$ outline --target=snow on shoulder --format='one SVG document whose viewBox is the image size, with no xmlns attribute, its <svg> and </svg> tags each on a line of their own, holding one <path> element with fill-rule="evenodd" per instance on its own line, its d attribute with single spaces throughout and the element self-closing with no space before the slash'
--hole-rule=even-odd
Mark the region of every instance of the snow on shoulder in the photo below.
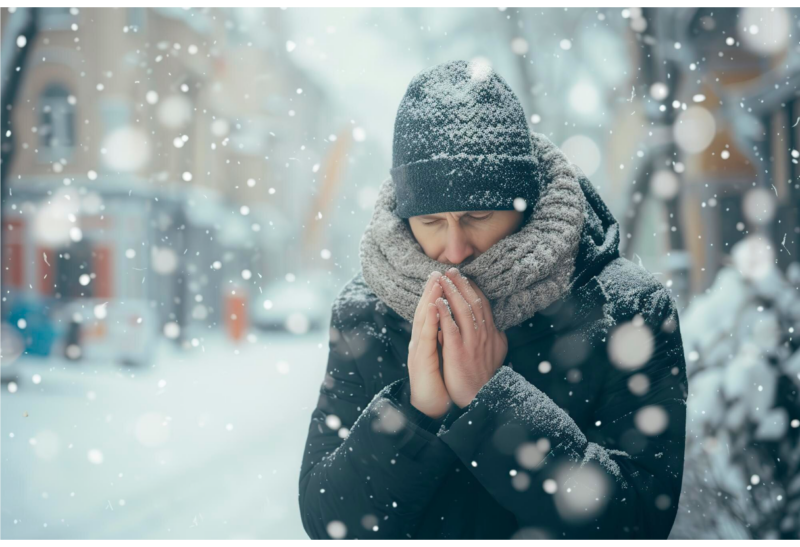
<svg viewBox="0 0 800 547">
<path fill-rule="evenodd" d="M 361 270 L 347 282 L 332 304 L 331 327 L 344 334 L 355 358 L 366 352 L 368 348 L 366 335 L 388 345 L 390 341 L 383 317 L 388 313 L 388 307 L 370 288 L 364 279 Z"/>
<path fill-rule="evenodd" d="M 623 257 L 618 257 L 606 265 L 604 269 L 597 275 L 597 280 L 603 290 L 607 300 L 606 313 L 616 322 L 628 320 L 637 314 L 641 315 L 647 323 L 654 327 L 660 327 L 662 322 L 673 317 L 677 310 L 675 302 L 667 288 L 657 279 L 653 273 Z"/>
<path fill-rule="evenodd" d="M 364 280 L 362 272 L 360 271 L 347 282 L 334 301 L 332 307 L 332 316 L 334 324 L 338 328 L 355 325 L 362 321 L 372 320 L 374 313 L 385 313 L 385 305 L 369 287 Z"/>
</svg>

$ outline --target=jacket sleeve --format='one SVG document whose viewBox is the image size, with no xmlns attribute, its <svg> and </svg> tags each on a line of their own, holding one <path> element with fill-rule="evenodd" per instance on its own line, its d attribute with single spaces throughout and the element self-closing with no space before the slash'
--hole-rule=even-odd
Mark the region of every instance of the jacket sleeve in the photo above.
<svg viewBox="0 0 800 547">
<path fill-rule="evenodd" d="M 652 356 L 637 370 L 621 370 L 598 356 L 590 366 L 605 366 L 602 394 L 584 431 L 557 403 L 508 366 L 501 366 L 460 416 L 447 419 L 439 435 L 499 504 L 517 516 L 521 538 L 667 538 L 676 516 L 683 473 L 687 386 L 684 357 L 677 314 L 658 312 L 655 318 L 646 322 L 652 331 Z"/>
<path fill-rule="evenodd" d="M 422 514 L 447 472 L 457 461 L 455 455 L 435 434 L 443 419 L 434 420 L 412 407 L 408 401 L 408 377 L 394 381 L 370 398 L 349 342 L 355 330 L 332 330 L 326 376 L 320 388 L 318 403 L 312 414 L 300 472 L 299 501 L 303 526 L 311 538 L 361 538 L 378 539 L 411 538 Z"/>
</svg>

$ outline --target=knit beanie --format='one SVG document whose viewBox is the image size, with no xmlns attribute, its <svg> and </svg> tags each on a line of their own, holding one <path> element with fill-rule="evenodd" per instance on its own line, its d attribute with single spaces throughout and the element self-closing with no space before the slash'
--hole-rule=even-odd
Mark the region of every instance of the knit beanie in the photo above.
<svg viewBox="0 0 800 547">
<path fill-rule="evenodd" d="M 454 211 L 497 210 L 515 210 L 515 198 L 524 198 L 528 214 L 532 209 L 538 190 L 532 146 L 526 118 L 520 102 L 509 86 L 486 62 L 457 60 L 440 64 L 422 71 L 412 79 L 399 106 L 395 122 L 391 174 L 397 197 L 396 213 L 402 218 L 420 215 Z"/>
</svg>

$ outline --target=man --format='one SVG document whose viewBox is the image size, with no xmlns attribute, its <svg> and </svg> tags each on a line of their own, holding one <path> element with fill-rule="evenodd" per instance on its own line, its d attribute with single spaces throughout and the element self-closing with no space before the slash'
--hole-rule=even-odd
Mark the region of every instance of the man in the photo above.
<svg viewBox="0 0 800 547">
<path fill-rule="evenodd" d="M 677 511 L 683 470 L 687 380 L 677 312 L 670 294 L 650 273 L 619 256 L 619 226 L 586 177 L 544 135 L 529 132 L 522 106 L 505 81 L 485 66 L 458 61 L 432 67 L 414 77 L 401 103 L 395 123 L 392 177 L 382 184 L 373 217 L 361 241 L 361 270 L 343 289 L 333 306 L 329 361 L 317 408 L 313 411 L 300 474 L 299 501 L 304 528 L 312 538 L 667 538 Z"/>
</svg>

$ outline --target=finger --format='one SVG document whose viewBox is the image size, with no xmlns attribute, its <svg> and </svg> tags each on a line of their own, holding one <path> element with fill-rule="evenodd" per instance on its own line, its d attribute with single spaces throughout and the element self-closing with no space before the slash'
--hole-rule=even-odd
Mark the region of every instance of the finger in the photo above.
<svg viewBox="0 0 800 547">
<path fill-rule="evenodd" d="M 458 325 L 452 317 L 451 312 L 448 306 L 449 301 L 445 303 L 445 299 L 440 297 L 436 301 L 436 305 L 439 310 L 439 321 L 443 334 L 443 345 L 460 347 L 463 343 Z"/>
<path fill-rule="evenodd" d="M 429 276 L 423 291 L 422 295 L 415 311 L 414 324 L 421 326 L 424 321 L 426 312 L 426 299 L 429 295 L 432 287 L 438 284 L 436 281 L 438 276 L 434 274 L 442 275 L 437 271 L 433 271 Z"/>
<path fill-rule="evenodd" d="M 427 302 L 426 301 L 425 306 L 431 305 L 435 307 L 434 303 L 436 299 L 443 295 L 443 291 L 441 287 L 438 282 L 434 282 L 432 287 L 429 293 L 426 298 Z M 419 330 L 423 329 L 421 326 Z M 423 307 L 422 305 L 419 307 Z M 424 316 L 423 321 L 424 323 Z"/>
<path fill-rule="evenodd" d="M 449 276 L 445 275 L 439 279 L 439 284 L 443 287 L 446 298 L 448 302 L 455 321 L 461 330 L 462 335 L 466 340 L 470 340 L 475 334 L 476 326 L 474 316 L 470 308 L 470 306 L 461 294 Z"/>
<path fill-rule="evenodd" d="M 437 336 L 439 320 L 438 317 L 438 308 L 433 304 L 429 303 L 425 305 L 426 311 L 424 324 L 420 334 L 417 352 L 419 357 L 429 357 L 437 355 Z M 438 358 L 436 364 L 438 369 Z"/>
<path fill-rule="evenodd" d="M 484 312 L 481 301 L 477 294 L 471 286 L 466 277 L 456 268 L 452 268 L 446 272 L 447 277 L 451 279 L 461 294 L 469 305 L 476 324 L 476 328 L 484 327 Z"/>
<path fill-rule="evenodd" d="M 427 311 L 425 315 L 422 316 L 422 324 L 412 332 L 412 336 L 409 345 L 409 355 L 414 355 L 413 351 L 416 351 L 419 345 L 419 340 L 421 332 L 427 327 L 424 326 L 427 316 Z M 435 281 L 431 290 L 427 298 L 430 300 L 434 300 L 442 295 L 442 289 Z M 419 306 L 421 309 L 436 308 L 435 304 L 432 302 L 428 302 L 424 305 Z M 436 329 L 439 330 L 438 317 Z"/>
<path fill-rule="evenodd" d="M 496 329 L 490 304 L 488 299 L 483 292 L 474 281 L 470 280 L 468 281 L 470 286 L 475 292 L 480 301 L 479 307 L 482 307 L 483 317 L 483 321 L 485 322 L 485 326 L 491 331 Z"/>
<path fill-rule="evenodd" d="M 412 326 L 412 333 L 410 341 L 409 348 L 413 347 L 417 340 L 420 331 L 424 322 L 427 311 L 427 303 L 432 302 L 436 298 L 431 299 L 431 292 L 434 288 L 440 290 L 437 280 L 441 273 L 437 271 L 433 271 L 429 277 L 421 298 L 416 308 Z"/>
<path fill-rule="evenodd" d="M 437 282 L 434 282 L 430 292 L 428 296 L 428 303 L 434 304 L 437 298 L 441 296 L 442 297 L 444 296 L 443 289 L 441 285 Z"/>
</svg>

